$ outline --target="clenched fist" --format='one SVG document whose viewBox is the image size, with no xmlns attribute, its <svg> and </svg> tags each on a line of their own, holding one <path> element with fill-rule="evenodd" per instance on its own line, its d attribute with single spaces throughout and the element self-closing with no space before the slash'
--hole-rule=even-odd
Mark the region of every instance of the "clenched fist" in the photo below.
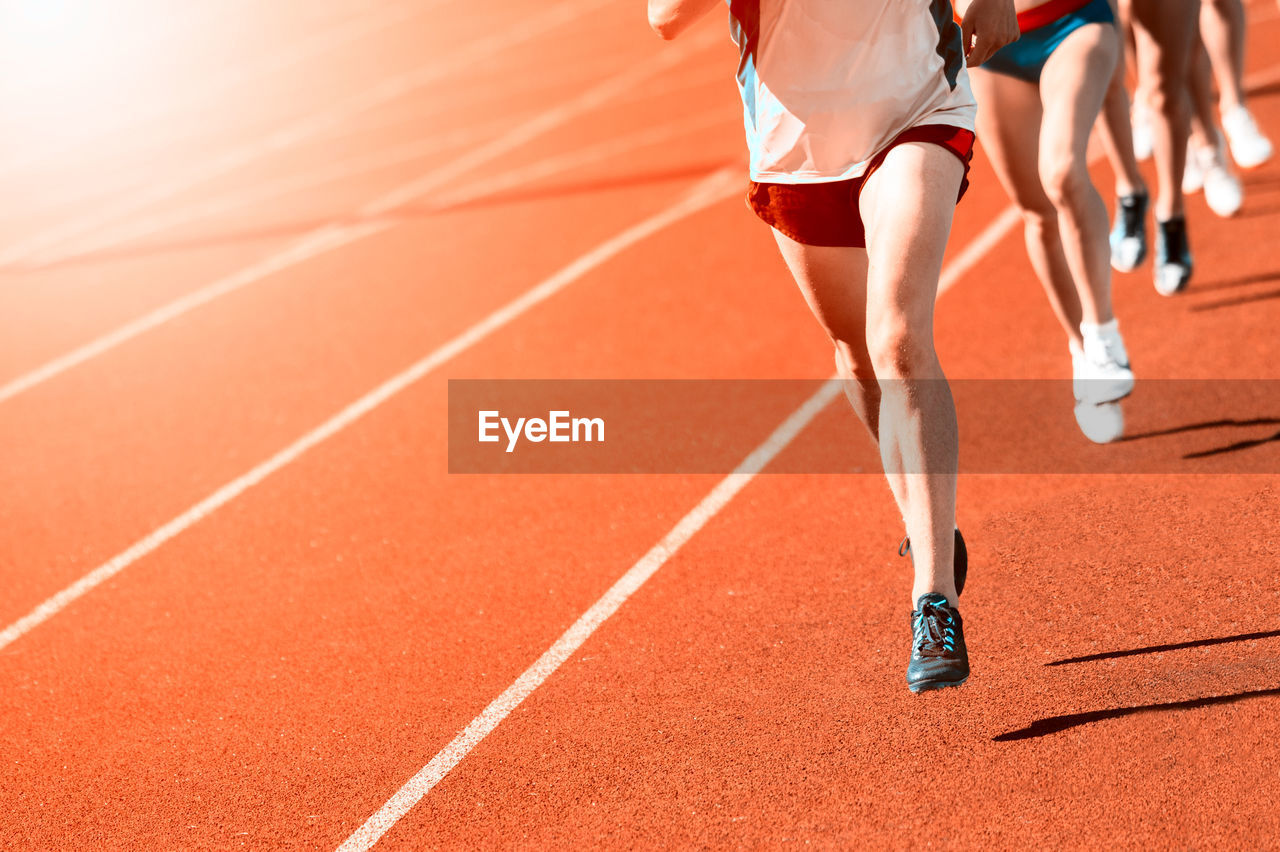
<svg viewBox="0 0 1280 852">
<path fill-rule="evenodd" d="M 1000 48 L 1019 39 L 1019 30 L 1013 0 L 957 0 L 957 9 L 962 16 L 962 38 L 968 66 L 977 66 L 989 59 Z"/>
</svg>

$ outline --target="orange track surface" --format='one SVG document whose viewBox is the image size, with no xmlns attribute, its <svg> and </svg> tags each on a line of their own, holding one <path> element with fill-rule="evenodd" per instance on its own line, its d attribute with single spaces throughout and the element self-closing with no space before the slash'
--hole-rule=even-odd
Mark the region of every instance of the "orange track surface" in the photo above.
<svg viewBox="0 0 1280 852">
<path fill-rule="evenodd" d="M 964 606 L 975 675 L 963 689 L 915 697 L 905 689 L 908 566 L 894 556 L 900 525 L 881 477 L 773 474 L 756 478 L 384 837 L 378 848 L 705 846 L 1260 848 L 1280 844 L 1280 751 L 1280 475 L 974 475 L 961 478 L 960 513 L 973 564 Z M 663 45 L 646 30 L 641 7 L 586 1 L 563 21 L 269 150 L 271 134 L 489 38 L 517 33 L 552 4 L 420 0 L 383 28 L 341 39 L 286 66 L 271 59 L 373 14 L 354 0 L 314 4 L 187 4 L 148 79 L 148 98 L 70 120 L 45 104 L 0 147 L 0 255 L 27 249 L 0 270 L 0 385 L 284 248 L 324 224 L 356 225 L 361 206 L 618 75 L 676 49 L 689 55 L 484 163 L 449 174 L 449 192 L 606 141 L 670 126 L 673 133 L 460 205 L 441 205 L 442 188 L 378 216 L 382 231 L 253 281 L 0 402 L 0 628 L 13 621 L 601 242 L 668 206 L 712 170 L 743 161 L 732 45 L 706 21 L 700 45 Z M 722 478 L 713 476 L 451 476 L 445 471 L 447 378 L 822 378 L 831 357 L 765 232 L 735 194 L 623 251 L 0 649 L 0 848 L 336 848 L 497 696 Z M 1166 300 L 1152 291 L 1149 266 L 1115 279 L 1116 303 L 1139 378 L 1280 378 L 1280 158 L 1245 176 L 1246 207 L 1234 221 L 1216 220 L 1197 196 L 1188 202 L 1197 274 L 1185 296 Z M 1064 378 L 1067 351 L 1014 232 L 941 299 L 936 333 L 952 377 Z M 1271 3 L 1253 2 L 1249 49 L 1255 115 L 1280 140 L 1280 22 Z M 953 256 L 1008 205 L 981 155 L 952 233 Z M 1127 405 L 1130 435 L 1192 425 L 1202 413 L 1143 410 L 1141 389 Z M 1275 424 L 1202 429 L 1196 447 L 1271 437 Z M 342 176 L 342 166 L 438 136 L 438 148 Z M 1045 446 L 1082 442 L 1067 403 Z M 802 453 L 828 420 L 853 421 L 835 404 L 787 452 Z"/>
</svg>

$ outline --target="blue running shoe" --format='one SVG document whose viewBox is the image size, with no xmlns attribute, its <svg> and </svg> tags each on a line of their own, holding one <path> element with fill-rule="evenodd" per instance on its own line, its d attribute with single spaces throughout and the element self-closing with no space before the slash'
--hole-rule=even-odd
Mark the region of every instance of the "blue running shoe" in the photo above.
<svg viewBox="0 0 1280 852">
<path fill-rule="evenodd" d="M 916 608 L 911 614 L 911 625 L 913 634 L 912 649 L 906 676 L 909 689 L 914 693 L 961 685 L 968 679 L 970 670 L 960 614 L 941 594 L 931 592 L 920 596 Z"/>
</svg>

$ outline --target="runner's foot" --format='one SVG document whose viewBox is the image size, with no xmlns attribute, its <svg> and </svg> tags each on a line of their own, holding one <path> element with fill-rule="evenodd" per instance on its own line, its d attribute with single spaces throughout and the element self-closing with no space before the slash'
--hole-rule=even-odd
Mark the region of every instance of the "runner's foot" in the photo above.
<svg viewBox="0 0 1280 852">
<path fill-rule="evenodd" d="M 1082 326 L 1083 348 L 1071 346 L 1073 374 L 1073 392 L 1077 402 L 1087 402 L 1094 405 L 1115 402 L 1129 395 L 1134 388 L 1134 375 L 1131 369 L 1127 352 L 1116 322 L 1112 321 L 1100 326 Z"/>
<path fill-rule="evenodd" d="M 1161 295 L 1172 296 L 1186 288 L 1193 270 L 1193 263 L 1188 241 L 1185 218 L 1181 216 L 1176 216 L 1167 221 L 1157 221 L 1157 230 L 1155 244 L 1154 287 Z"/>
<path fill-rule="evenodd" d="M 1114 269 L 1121 272 L 1129 272 L 1141 265 L 1147 254 L 1146 214 L 1149 202 L 1148 193 L 1144 190 L 1117 199 L 1115 222 L 1110 236 L 1111 256 L 1111 263 Z"/>
<path fill-rule="evenodd" d="M 1228 161 L 1224 145 L 1219 134 L 1213 146 L 1188 148 L 1188 174 L 1194 162 L 1204 191 L 1207 206 L 1219 217 L 1228 218 L 1236 214 L 1243 204 L 1243 189 L 1239 178 Z"/>
<path fill-rule="evenodd" d="M 1251 114 L 1242 104 L 1221 115 L 1224 130 L 1229 140 L 1232 157 L 1241 168 L 1253 168 L 1265 162 L 1271 158 L 1273 151 L 1272 143 L 1260 130 Z"/>
<path fill-rule="evenodd" d="M 941 594 L 930 592 L 921 596 L 911 614 L 912 648 L 906 679 L 912 693 L 961 685 L 968 679 L 970 670 L 960 614 Z"/>
</svg>

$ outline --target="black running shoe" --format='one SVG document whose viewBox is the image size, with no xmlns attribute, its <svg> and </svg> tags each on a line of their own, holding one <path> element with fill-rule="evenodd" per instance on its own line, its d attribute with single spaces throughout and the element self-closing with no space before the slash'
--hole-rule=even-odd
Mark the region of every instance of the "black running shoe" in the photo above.
<svg viewBox="0 0 1280 852">
<path fill-rule="evenodd" d="M 957 594 L 959 595 L 963 590 L 967 576 L 967 548 L 958 527 L 955 532 L 953 569 Z M 898 552 L 900 556 L 905 556 L 911 553 L 909 537 L 904 537 L 900 544 Z"/>
<path fill-rule="evenodd" d="M 911 616 L 911 625 L 913 634 L 912 649 L 906 676 L 909 688 L 913 693 L 961 685 L 967 680 L 970 670 L 960 614 L 957 609 L 950 606 L 943 595 L 931 592 L 921 596 Z"/>
<path fill-rule="evenodd" d="M 1154 277 L 1154 287 L 1161 295 L 1172 296 L 1186 288 L 1192 273 L 1193 263 L 1187 235 L 1185 218 L 1180 216 L 1166 221 L 1157 221 L 1156 250 Z"/>
<path fill-rule="evenodd" d="M 1149 201 L 1149 194 L 1145 190 L 1117 198 L 1114 224 L 1110 236 L 1111 264 L 1118 272 L 1129 272 L 1141 265 L 1147 254 L 1147 240 L 1146 217 Z"/>
</svg>

